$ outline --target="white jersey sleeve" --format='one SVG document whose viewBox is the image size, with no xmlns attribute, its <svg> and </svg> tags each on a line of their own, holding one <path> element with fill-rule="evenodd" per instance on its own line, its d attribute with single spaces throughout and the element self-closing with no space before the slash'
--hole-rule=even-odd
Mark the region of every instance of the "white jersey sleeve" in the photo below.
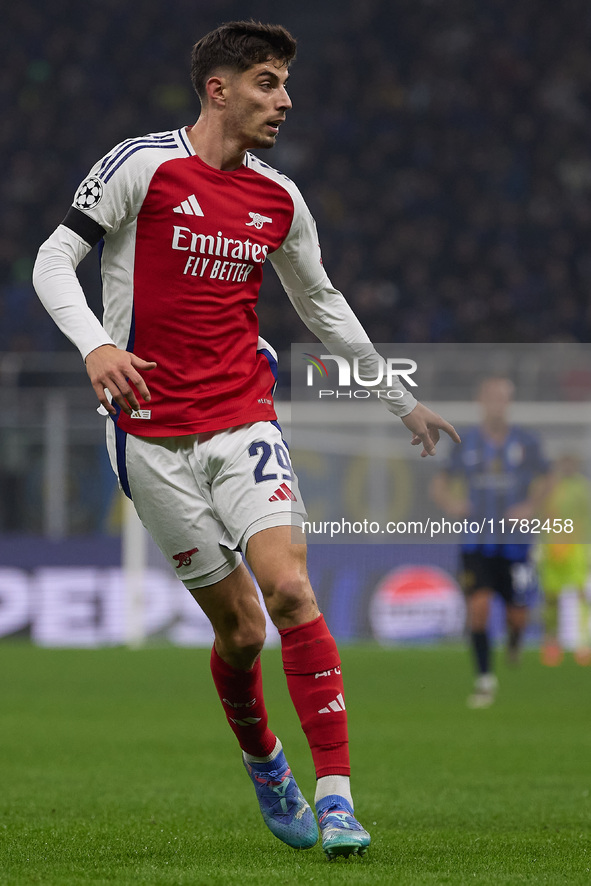
<svg viewBox="0 0 591 886">
<path fill-rule="evenodd" d="M 375 349 L 363 327 L 344 297 L 332 284 L 322 264 L 321 254 L 315 222 L 298 189 L 289 181 L 289 189 L 294 202 L 294 216 L 290 231 L 280 248 L 268 256 L 299 316 L 308 327 L 332 353 L 350 360 L 357 357 L 361 377 L 368 378 L 376 377 L 379 363 L 382 359 Z M 395 376 L 392 383 L 386 389 L 399 391 L 401 396 L 396 400 L 385 397 L 380 399 L 390 411 L 401 417 L 411 412 L 418 402 Z M 385 385 L 375 388 L 386 391 Z"/>
<path fill-rule="evenodd" d="M 83 359 L 93 350 L 105 344 L 115 344 L 98 319 L 89 307 L 75 271 L 77 266 L 91 248 L 84 240 L 64 225 L 60 225 L 41 247 L 38 253 L 33 272 L 33 284 L 42 303 L 60 329 L 75 345 L 79 350 Z"/>
<path fill-rule="evenodd" d="M 105 234 L 112 235 L 127 223 L 136 219 L 144 200 L 152 173 L 162 161 L 179 153 L 177 134 L 173 132 L 164 132 L 131 139 L 120 143 L 94 165 L 76 192 L 70 212 L 76 218 L 75 211 L 82 213 L 90 222 L 87 230 L 91 238 L 88 242 L 92 245 Z"/>
<path fill-rule="evenodd" d="M 117 168 L 117 160 L 127 143 L 123 143 L 97 162 L 77 190 L 71 207 L 63 222 L 43 244 L 39 250 L 33 272 L 33 284 L 42 303 L 60 329 L 76 346 L 84 359 L 93 350 L 102 345 L 115 344 L 89 306 L 76 274 L 77 266 L 99 240 L 108 232 L 116 231 L 133 210 L 134 182 L 134 164 L 126 163 Z"/>
<path fill-rule="evenodd" d="M 76 346 L 84 359 L 93 350 L 102 345 L 115 343 L 88 305 L 76 274 L 76 268 L 89 251 L 106 235 L 115 241 L 118 247 L 132 240 L 134 224 L 145 196 L 152 171 L 163 160 L 178 153 L 178 139 L 174 132 L 152 134 L 120 143 L 94 165 L 76 192 L 71 206 L 63 222 L 43 244 L 38 253 L 33 272 L 33 283 L 40 300 L 60 329 Z M 129 286 L 134 263 L 129 261 L 118 269 L 120 279 Z"/>
</svg>

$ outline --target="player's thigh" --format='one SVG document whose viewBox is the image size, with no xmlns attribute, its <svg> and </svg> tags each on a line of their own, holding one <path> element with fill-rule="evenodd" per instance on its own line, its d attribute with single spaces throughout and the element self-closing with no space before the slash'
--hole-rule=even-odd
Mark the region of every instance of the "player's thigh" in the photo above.
<svg viewBox="0 0 591 886">
<path fill-rule="evenodd" d="M 301 527 L 306 515 L 296 475 L 293 469 L 287 446 L 278 427 L 270 422 L 258 422 L 230 430 L 213 438 L 208 444 L 209 449 L 207 460 L 211 478 L 212 505 L 226 528 L 225 545 L 246 551 L 250 537 L 265 529 L 280 526 Z"/>
<path fill-rule="evenodd" d="M 460 578 L 460 584 L 467 598 L 485 591 L 490 593 L 494 592 L 497 579 L 493 559 L 478 551 L 462 552 Z"/>
<path fill-rule="evenodd" d="M 281 629 L 311 621 L 319 615 L 318 605 L 307 574 L 305 537 L 303 532 L 297 528 L 288 526 L 278 526 L 261 530 L 250 537 L 246 552 L 246 557 L 262 591 L 269 614 L 277 628 Z"/>
<path fill-rule="evenodd" d="M 191 588 L 210 585 L 223 579 L 237 568 L 241 559 L 237 553 L 219 544 L 225 530 L 214 511 L 205 479 L 197 477 L 188 458 L 192 448 L 192 438 L 142 438 L 117 431 L 118 440 L 114 428 L 108 430 L 107 441 L 111 461 L 123 487 L 127 486 L 140 519 L 170 564 L 174 567 L 177 577 Z"/>
<path fill-rule="evenodd" d="M 307 569 L 307 548 L 303 531 L 299 527 L 283 526 L 276 526 L 253 533 L 248 540 L 245 556 L 262 590 L 280 583 L 283 576 L 291 576 L 294 583 L 302 585 L 309 584 Z"/>
</svg>

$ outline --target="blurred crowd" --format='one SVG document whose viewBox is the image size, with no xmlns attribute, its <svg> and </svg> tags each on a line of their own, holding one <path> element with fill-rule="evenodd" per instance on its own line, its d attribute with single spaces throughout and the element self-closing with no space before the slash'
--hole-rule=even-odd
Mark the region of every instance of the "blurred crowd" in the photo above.
<svg viewBox="0 0 591 886">
<path fill-rule="evenodd" d="M 301 42 L 289 87 L 294 106 L 274 151 L 263 158 L 296 180 L 317 219 L 326 267 L 335 285 L 344 292 L 375 341 L 442 342 L 488 342 L 590 341 L 591 309 L 591 5 L 580 0 L 362 0 L 240 3 L 235 0 L 144 0 L 140 5 L 107 0 L 98 5 L 65 0 L 20 0 L 4 9 L 0 43 L 3 60 L 0 79 L 2 177 L 0 183 L 0 352 L 65 349 L 69 346 L 39 306 L 29 279 L 37 248 L 64 216 L 77 186 L 97 158 L 125 138 L 195 122 L 199 107 L 188 78 L 191 43 L 221 22 L 247 16 L 284 23 Z M 310 336 L 293 315 L 270 268 L 260 302 L 261 333 L 280 349 Z M 93 308 L 101 309 L 97 259 L 90 257 L 79 270 Z"/>
</svg>

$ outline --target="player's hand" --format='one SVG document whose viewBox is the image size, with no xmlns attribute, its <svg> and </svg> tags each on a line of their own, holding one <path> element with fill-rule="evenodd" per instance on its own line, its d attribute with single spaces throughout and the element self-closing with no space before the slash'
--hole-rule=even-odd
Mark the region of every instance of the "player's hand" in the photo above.
<svg viewBox="0 0 591 886">
<path fill-rule="evenodd" d="M 401 418 L 403 422 L 413 435 L 411 445 L 422 445 L 421 457 L 432 456 L 436 455 L 436 445 L 440 438 L 440 431 L 446 432 L 455 443 L 460 443 L 461 439 L 454 427 L 439 415 L 421 403 L 417 403 L 413 410 L 407 415 Z"/>
<path fill-rule="evenodd" d="M 88 374 L 93 388 L 102 406 L 111 414 L 116 414 L 116 410 L 107 397 L 106 390 L 110 393 L 113 399 L 127 415 L 140 408 L 138 399 L 130 384 L 134 385 L 139 395 L 145 402 L 149 402 L 151 398 L 149 390 L 139 370 L 148 371 L 156 367 L 157 363 L 146 361 L 130 352 L 122 350 L 112 345 L 103 345 L 90 352 L 85 361 Z"/>
</svg>

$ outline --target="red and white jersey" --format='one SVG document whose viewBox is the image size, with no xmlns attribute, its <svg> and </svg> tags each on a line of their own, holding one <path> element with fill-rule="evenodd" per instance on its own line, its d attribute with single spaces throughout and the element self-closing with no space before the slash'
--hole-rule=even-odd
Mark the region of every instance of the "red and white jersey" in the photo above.
<svg viewBox="0 0 591 886">
<path fill-rule="evenodd" d="M 124 141 L 97 163 L 79 188 L 65 220 L 39 249 L 32 278 L 40 299 L 64 334 L 79 348 L 83 358 L 102 345 L 115 344 L 159 365 L 145 376 L 153 399 L 130 417 L 119 410 L 116 421 L 121 429 L 140 436 L 172 436 L 217 430 L 275 417 L 272 393 L 275 382 L 276 354 L 259 336 L 255 309 L 266 259 L 270 259 L 296 312 L 329 352 L 357 362 L 361 377 L 374 378 L 382 360 L 343 295 L 332 285 L 322 265 L 315 223 L 298 189 L 289 179 L 248 153 L 240 169 L 225 172 L 208 166 L 195 153 L 184 129 Z M 101 240 L 104 314 L 103 325 L 90 309 L 76 275 L 77 264 Z M 375 388 L 385 390 L 384 406 L 396 415 L 407 415 L 417 403 L 396 377 Z"/>
<path fill-rule="evenodd" d="M 145 377 L 153 399 L 132 418 L 120 411 L 116 423 L 124 430 L 141 436 L 170 436 L 216 430 L 275 417 L 272 394 L 276 379 L 276 354 L 260 337 L 255 309 L 266 259 L 272 260 L 286 288 L 315 291 L 330 284 L 322 265 L 314 220 L 294 183 L 249 153 L 243 166 L 231 172 L 208 167 L 195 153 L 184 129 L 125 141 L 100 160 L 77 190 L 73 205 L 63 223 L 90 247 L 103 239 L 101 259 L 104 310 L 103 327 L 116 345 L 158 365 Z"/>
</svg>

